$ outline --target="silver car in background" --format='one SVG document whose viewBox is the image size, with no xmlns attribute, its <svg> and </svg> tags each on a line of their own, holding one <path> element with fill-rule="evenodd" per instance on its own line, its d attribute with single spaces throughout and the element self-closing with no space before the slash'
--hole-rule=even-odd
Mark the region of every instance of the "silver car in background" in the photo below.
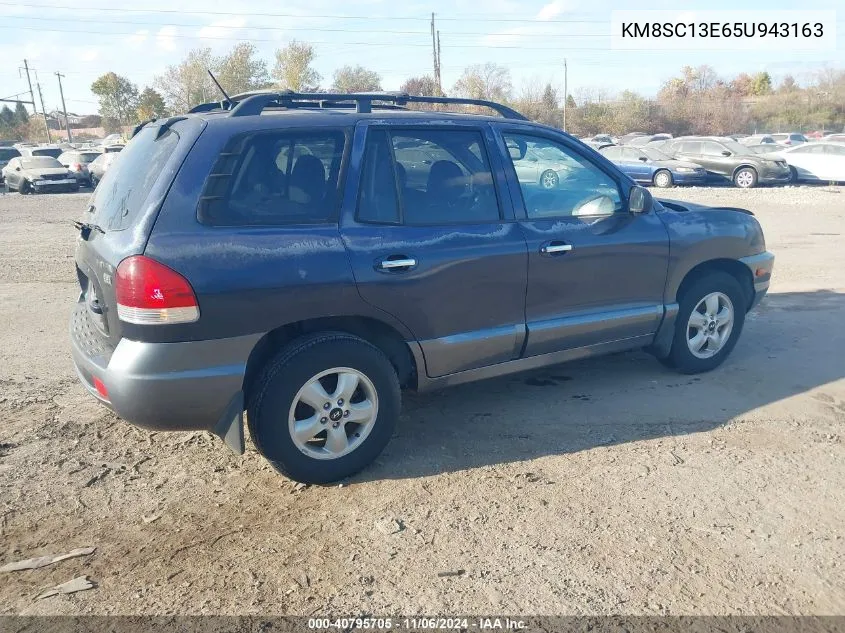
<svg viewBox="0 0 845 633">
<path fill-rule="evenodd" d="M 58 157 L 58 161 L 72 172 L 81 186 L 92 186 L 92 179 L 89 169 L 89 165 L 99 158 L 101 153 L 97 151 L 70 150 L 65 152 Z"/>
</svg>

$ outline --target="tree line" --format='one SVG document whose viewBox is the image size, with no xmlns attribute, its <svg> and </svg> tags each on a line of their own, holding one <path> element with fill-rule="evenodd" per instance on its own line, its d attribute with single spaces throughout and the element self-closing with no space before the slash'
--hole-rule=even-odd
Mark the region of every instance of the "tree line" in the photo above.
<svg viewBox="0 0 845 633">
<path fill-rule="evenodd" d="M 398 89 L 413 95 L 443 95 L 492 100 L 509 105 L 533 120 L 563 128 L 580 137 L 598 133 L 621 134 L 632 131 L 667 132 L 674 134 L 725 134 L 741 132 L 822 129 L 840 132 L 845 126 L 845 71 L 824 69 L 802 87 L 789 75 L 775 87 L 769 73 L 741 74 L 731 78 L 720 77 L 710 66 L 683 67 L 678 75 L 667 80 L 652 99 L 628 90 L 614 96 L 602 90 L 580 90 L 566 96 L 555 82 L 528 81 L 515 90 L 509 69 L 496 63 L 469 65 L 450 89 L 445 90 L 429 75 L 408 78 Z M 199 104 L 223 98 L 207 71 L 211 71 L 229 95 L 260 89 L 275 88 L 297 91 L 365 92 L 382 90 L 382 78 L 377 72 L 359 65 L 345 65 L 325 79 L 314 67 L 315 49 L 310 43 L 293 40 L 275 52 L 272 64 L 260 57 L 255 45 L 241 42 L 224 55 L 214 55 L 209 47 L 191 50 L 181 62 L 167 67 L 150 85 L 140 88 L 128 78 L 109 71 L 91 84 L 91 91 L 98 99 L 103 126 L 110 131 L 151 119 L 186 111 Z M 6 108 L 0 114 L 0 126 L 6 126 Z"/>
</svg>

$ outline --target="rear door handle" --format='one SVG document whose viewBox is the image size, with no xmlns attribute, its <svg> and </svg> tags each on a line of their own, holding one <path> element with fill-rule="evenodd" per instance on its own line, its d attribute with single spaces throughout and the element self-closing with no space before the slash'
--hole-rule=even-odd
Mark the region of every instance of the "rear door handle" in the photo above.
<svg viewBox="0 0 845 633">
<path fill-rule="evenodd" d="M 377 269 L 390 272 L 401 272 L 409 270 L 417 265 L 417 261 L 416 259 L 401 255 L 392 255 L 377 262 Z"/>
<path fill-rule="evenodd" d="M 540 252 L 545 255 L 559 255 L 570 251 L 574 248 L 572 245 L 559 241 L 552 241 L 544 244 L 540 247 Z"/>
</svg>

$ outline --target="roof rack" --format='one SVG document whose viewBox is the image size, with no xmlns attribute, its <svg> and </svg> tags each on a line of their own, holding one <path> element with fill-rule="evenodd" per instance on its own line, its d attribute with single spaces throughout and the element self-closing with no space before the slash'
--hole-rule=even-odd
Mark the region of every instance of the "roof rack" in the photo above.
<svg viewBox="0 0 845 633">
<path fill-rule="evenodd" d="M 468 105 L 488 107 L 506 119 L 527 120 L 523 115 L 505 105 L 490 101 L 478 99 L 410 95 L 406 93 L 396 92 L 338 93 L 300 93 L 289 91 L 254 91 L 231 96 L 228 102 L 224 101 L 201 104 L 190 110 L 191 113 L 209 112 L 218 110 L 229 111 L 233 117 L 258 115 L 266 108 L 274 107 L 289 108 L 338 108 L 355 106 L 357 113 L 371 113 L 374 106 L 389 109 L 402 108 L 410 103 L 418 103 Z"/>
</svg>

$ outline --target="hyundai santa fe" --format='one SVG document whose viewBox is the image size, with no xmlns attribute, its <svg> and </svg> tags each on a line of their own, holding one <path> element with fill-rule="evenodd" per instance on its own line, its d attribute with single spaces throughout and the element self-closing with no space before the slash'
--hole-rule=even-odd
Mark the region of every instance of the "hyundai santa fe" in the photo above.
<svg viewBox="0 0 845 633">
<path fill-rule="evenodd" d="M 767 293 L 773 264 L 760 225 L 749 211 L 658 201 L 595 151 L 559 130 L 530 122 L 506 106 L 488 102 L 384 93 L 344 95 L 260 92 L 236 96 L 140 127 L 100 184 L 79 221 L 75 260 L 80 292 L 70 320 L 71 349 L 79 377 L 91 394 L 131 423 L 153 430 L 209 430 L 237 453 L 244 453 L 243 414 L 257 449 L 282 473 L 302 482 L 324 483 L 346 477 L 368 465 L 388 443 L 399 415 L 402 389 L 429 390 L 601 354 L 643 348 L 684 374 L 714 370 L 733 351 L 747 313 Z M 517 173 L 526 156 L 552 157 L 567 170 L 553 182 Z M 472 104 L 475 114 L 409 109 L 433 101 L 444 107 Z M 493 109 L 497 116 L 476 114 L 480 105 Z"/>
</svg>

